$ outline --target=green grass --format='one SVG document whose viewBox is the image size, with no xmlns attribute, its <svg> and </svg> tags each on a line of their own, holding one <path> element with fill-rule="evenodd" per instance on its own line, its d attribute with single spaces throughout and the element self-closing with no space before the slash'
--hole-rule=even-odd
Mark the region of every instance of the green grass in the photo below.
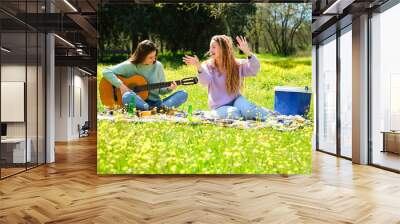
<svg viewBox="0 0 400 224">
<path fill-rule="evenodd" d="M 304 173 L 309 174 L 311 170 L 311 144 L 312 126 L 289 132 L 281 132 L 268 128 L 256 130 L 247 130 L 219 127 L 210 125 L 200 126 L 165 123 L 126 123 L 122 121 L 111 122 L 107 121 L 98 121 L 98 173 L 105 174 L 205 174 L 272 173 L 287 174 Z M 260 54 L 261 70 L 256 77 L 246 78 L 243 93 L 251 102 L 273 109 L 275 86 L 311 86 L 311 57 L 286 58 L 270 55 Z M 167 80 L 173 80 L 195 75 L 197 71 L 181 64 L 179 60 L 165 57 L 166 61 L 161 58 L 165 68 Z M 188 102 L 181 108 L 186 110 L 189 104 L 195 109 L 207 109 L 207 89 L 199 85 L 177 88 L 186 90 L 189 94 Z M 104 65 L 98 65 L 98 82 L 101 78 L 101 70 Z M 98 110 L 103 112 L 104 108 L 98 99 Z M 312 109 L 309 114 L 309 118 L 312 119 Z"/>
</svg>

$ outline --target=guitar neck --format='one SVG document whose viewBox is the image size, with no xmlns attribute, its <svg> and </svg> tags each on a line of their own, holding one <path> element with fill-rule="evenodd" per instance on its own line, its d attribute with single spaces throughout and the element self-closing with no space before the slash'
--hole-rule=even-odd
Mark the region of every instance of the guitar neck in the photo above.
<svg viewBox="0 0 400 224">
<path fill-rule="evenodd" d="M 155 83 L 144 85 L 139 86 L 135 86 L 133 90 L 136 92 L 144 91 L 148 91 L 150 90 L 163 88 L 168 87 L 172 84 L 172 81 L 168 81 L 168 82 Z M 181 85 L 181 80 L 177 80 L 174 82 L 178 85 Z"/>
</svg>

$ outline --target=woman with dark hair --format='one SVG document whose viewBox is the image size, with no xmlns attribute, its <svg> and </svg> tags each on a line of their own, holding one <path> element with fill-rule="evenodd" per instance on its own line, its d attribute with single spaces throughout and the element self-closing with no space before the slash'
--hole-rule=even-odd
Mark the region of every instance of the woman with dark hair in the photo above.
<svg viewBox="0 0 400 224">
<path fill-rule="evenodd" d="M 260 63 L 256 56 L 250 51 L 246 39 L 242 37 L 236 37 L 238 44 L 238 48 L 249 58 L 245 59 L 236 59 L 234 55 L 234 49 L 232 39 L 225 35 L 217 35 L 211 38 L 209 52 L 210 58 L 202 64 L 196 56 L 190 56 L 186 55 L 183 59 L 186 64 L 195 66 L 198 71 L 199 83 L 208 88 L 208 101 L 210 109 L 212 109 L 213 114 L 221 118 L 244 119 L 255 119 L 264 120 L 270 115 L 274 113 L 265 108 L 256 105 L 250 102 L 240 93 L 243 86 L 243 78 L 256 75 L 260 69 Z"/>
<path fill-rule="evenodd" d="M 165 78 L 163 66 L 160 62 L 156 60 L 157 52 L 157 47 L 151 40 L 145 40 L 139 43 L 135 51 L 128 60 L 125 61 L 112 67 L 104 68 L 102 72 L 104 77 L 114 86 L 120 89 L 122 97 L 122 101 L 124 105 L 128 104 L 131 100 L 132 97 L 135 97 L 136 107 L 141 110 L 148 110 L 153 107 L 159 107 L 164 106 L 170 108 L 176 108 L 186 102 L 188 95 L 185 91 L 181 90 L 178 91 L 161 100 L 160 95 L 164 95 L 172 92 L 177 86 L 174 81 L 169 87 L 152 90 L 150 90 L 148 99 L 144 100 L 125 85 L 116 75 L 119 75 L 125 77 L 129 77 L 136 74 L 143 76 L 149 84 L 156 83 L 165 82 Z"/>
</svg>

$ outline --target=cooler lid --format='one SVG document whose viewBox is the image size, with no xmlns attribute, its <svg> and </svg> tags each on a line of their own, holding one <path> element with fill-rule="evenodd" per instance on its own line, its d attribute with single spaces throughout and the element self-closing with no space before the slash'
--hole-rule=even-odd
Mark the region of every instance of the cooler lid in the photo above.
<svg viewBox="0 0 400 224">
<path fill-rule="evenodd" d="M 276 86 L 275 89 L 275 91 L 287 92 L 291 92 L 308 93 L 312 93 L 311 89 L 307 87 L 299 87 L 283 86 Z"/>
</svg>

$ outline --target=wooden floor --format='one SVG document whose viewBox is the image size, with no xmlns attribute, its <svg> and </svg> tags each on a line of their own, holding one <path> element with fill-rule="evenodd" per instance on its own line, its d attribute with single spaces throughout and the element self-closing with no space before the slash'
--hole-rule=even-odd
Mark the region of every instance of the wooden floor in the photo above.
<svg viewBox="0 0 400 224">
<path fill-rule="evenodd" d="M 37 166 L 37 164 L 27 164 L 27 166 L 26 168 L 24 164 L 22 165 L 17 166 L 19 167 L 13 167 L 1 168 L 1 178 L 4 178 L 9 176 L 14 175 L 18 173 L 23 172 L 27 169 L 31 169 Z"/>
<path fill-rule="evenodd" d="M 1 176 L 2 178 L 5 177 L 21 172 L 26 170 L 25 167 L 23 168 L 1 168 Z"/>
<path fill-rule="evenodd" d="M 247 175 L 223 176 L 96 176 L 96 139 L 92 137 L 80 141 L 57 145 L 56 163 L 40 167 L 0 181 L 0 223 L 168 223 L 375 223 L 400 223 L 400 175 L 368 166 L 352 165 L 350 161 L 340 159 L 321 153 L 314 153 L 314 171 L 311 176 Z"/>
</svg>

